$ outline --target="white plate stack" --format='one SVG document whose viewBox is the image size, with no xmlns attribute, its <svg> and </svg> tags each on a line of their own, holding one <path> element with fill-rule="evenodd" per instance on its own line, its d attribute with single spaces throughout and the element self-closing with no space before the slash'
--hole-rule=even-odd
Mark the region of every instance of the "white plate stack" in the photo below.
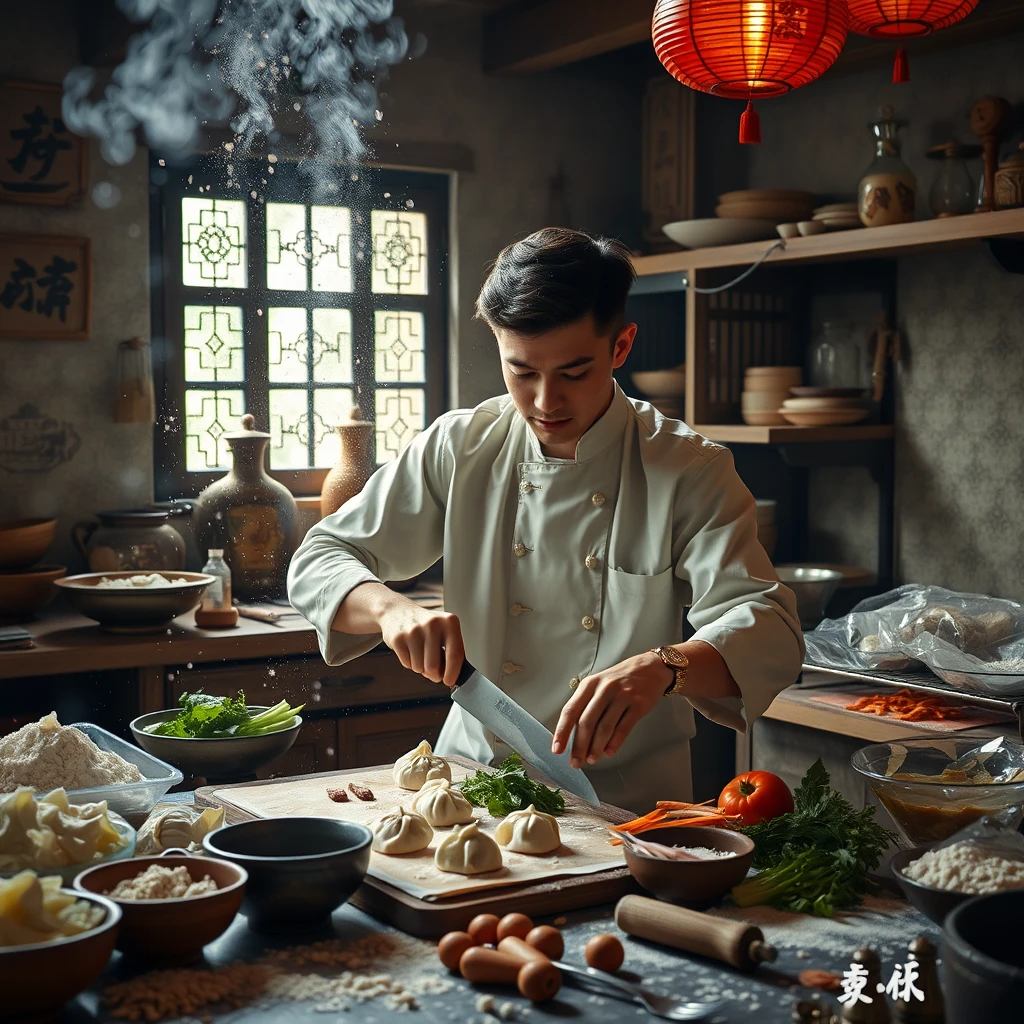
<svg viewBox="0 0 1024 1024">
<path fill-rule="evenodd" d="M 745 375 L 744 389 L 741 395 L 741 413 L 745 424 L 759 426 L 785 425 L 787 421 L 780 411 L 784 402 L 789 396 L 789 389 L 800 385 L 802 377 L 801 366 L 762 366 L 748 368 Z"/>
<path fill-rule="evenodd" d="M 857 202 L 849 202 L 824 205 L 815 209 L 813 213 L 813 220 L 822 222 L 827 231 L 844 230 L 855 228 L 860 228 L 864 226 L 859 217 L 858 206 Z"/>
<path fill-rule="evenodd" d="M 756 499 L 756 519 L 758 539 L 769 557 L 773 558 L 777 536 L 776 511 L 777 501 L 765 499 Z"/>
<path fill-rule="evenodd" d="M 788 398 L 782 403 L 781 412 L 786 422 L 798 426 L 821 426 L 850 425 L 861 421 L 869 415 L 870 410 L 868 402 L 865 397 L 825 397 L 800 397 Z"/>
</svg>

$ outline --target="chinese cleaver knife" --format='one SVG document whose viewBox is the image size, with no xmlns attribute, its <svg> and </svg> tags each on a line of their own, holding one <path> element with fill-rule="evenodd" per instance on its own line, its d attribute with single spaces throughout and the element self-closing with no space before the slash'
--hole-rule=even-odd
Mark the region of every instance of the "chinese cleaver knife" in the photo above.
<svg viewBox="0 0 1024 1024">
<path fill-rule="evenodd" d="M 594 806 L 599 806 L 600 802 L 592 785 L 583 771 L 571 767 L 569 757 L 571 745 L 560 755 L 553 754 L 551 748 L 553 736 L 548 730 L 466 660 L 451 694 L 453 700 L 520 755 L 524 760 L 542 772 L 559 786 L 578 796 Z"/>
</svg>

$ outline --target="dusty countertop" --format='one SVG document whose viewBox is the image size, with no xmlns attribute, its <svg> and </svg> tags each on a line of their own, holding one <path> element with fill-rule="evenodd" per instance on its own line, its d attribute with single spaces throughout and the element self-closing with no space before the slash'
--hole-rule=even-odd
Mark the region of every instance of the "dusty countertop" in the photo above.
<svg viewBox="0 0 1024 1024">
<path fill-rule="evenodd" d="M 220 1013 L 211 1008 L 168 1019 L 181 1022 L 224 1021 L 233 1024 L 358 1020 L 367 1024 L 389 1024 L 400 1017 L 404 1024 L 493 1024 L 502 1018 L 532 1024 L 569 1018 L 604 1024 L 644 1018 L 647 1012 L 637 1006 L 567 986 L 548 1004 L 533 1007 L 512 988 L 475 987 L 448 973 L 437 960 L 434 943 L 405 936 L 348 905 L 335 913 L 330 929 L 285 940 L 251 933 L 241 915 L 223 936 L 206 948 L 206 962 L 195 969 L 222 971 L 235 962 L 256 963 L 273 956 L 284 976 L 271 983 L 271 992 L 249 992 L 247 1006 Z M 624 936 L 615 926 L 611 905 L 566 914 L 563 929 L 566 962 L 584 964 L 583 947 L 591 936 L 606 931 L 623 938 L 626 954 L 622 976 L 642 983 L 653 992 L 697 999 L 723 998 L 727 1003 L 715 1020 L 723 1024 L 785 1024 L 795 1000 L 811 994 L 796 981 L 800 972 L 815 967 L 840 974 L 849 968 L 854 949 L 871 944 L 881 956 L 884 980 L 888 981 L 896 964 L 905 964 L 907 944 L 920 933 L 939 942 L 939 929 L 900 898 L 871 897 L 858 913 L 841 915 L 829 920 L 785 913 L 767 908 L 719 908 L 711 913 L 757 924 L 779 952 L 778 960 L 748 975 L 723 964 Z M 386 974 L 414 999 L 415 1009 L 398 1010 L 383 996 L 362 1001 L 330 991 L 344 971 L 337 954 L 368 937 L 391 950 L 353 971 L 379 978 Z M 99 983 L 70 1004 L 61 1020 L 70 1024 L 116 1020 L 100 1001 L 104 989 L 142 974 L 116 955 Z M 335 966 L 316 968 L 298 965 L 295 947 L 320 942 Z M 326 980 L 301 983 L 307 989 L 316 988 L 313 998 L 298 1002 L 287 995 L 300 985 L 294 975 L 310 972 Z M 479 1000 L 492 995 L 493 1010 Z M 829 1001 L 839 1010 L 834 993 Z"/>
</svg>

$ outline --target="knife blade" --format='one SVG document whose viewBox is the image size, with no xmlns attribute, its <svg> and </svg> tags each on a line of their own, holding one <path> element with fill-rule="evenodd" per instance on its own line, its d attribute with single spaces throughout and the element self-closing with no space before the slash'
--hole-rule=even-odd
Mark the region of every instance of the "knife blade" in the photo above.
<svg viewBox="0 0 1024 1024">
<path fill-rule="evenodd" d="M 599 806 L 600 802 L 592 785 L 583 771 L 572 767 L 569 762 L 571 742 L 564 753 L 557 756 L 551 752 L 552 735 L 545 727 L 469 663 L 465 661 L 451 693 L 452 699 L 521 756 L 527 762 L 545 774 L 559 786 L 578 796 L 594 806 Z"/>
</svg>

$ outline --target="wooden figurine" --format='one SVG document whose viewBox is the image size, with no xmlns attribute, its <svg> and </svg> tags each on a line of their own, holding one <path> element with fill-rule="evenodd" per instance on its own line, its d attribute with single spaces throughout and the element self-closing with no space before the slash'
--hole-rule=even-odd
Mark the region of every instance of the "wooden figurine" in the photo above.
<svg viewBox="0 0 1024 1024">
<path fill-rule="evenodd" d="M 900 995 L 895 1005 L 894 1017 L 897 1024 L 945 1024 L 944 1001 L 937 970 L 937 948 L 926 936 L 918 936 L 908 945 L 908 961 L 918 963 L 918 968 L 914 984 L 920 996 L 908 990 Z"/>
<path fill-rule="evenodd" d="M 857 950 L 853 955 L 852 969 L 859 983 L 848 988 L 848 984 L 844 981 L 844 997 L 852 991 L 856 993 L 853 998 L 839 999 L 844 1004 L 840 1020 L 845 1024 L 892 1024 L 882 978 L 881 962 L 874 949 L 867 947 Z"/>
<path fill-rule="evenodd" d="M 982 142 L 984 163 L 984 194 L 975 212 L 987 212 L 995 209 L 995 172 L 997 168 L 999 143 L 1002 136 L 1010 126 L 1012 118 L 1012 109 L 1010 104 L 1004 97 L 986 96 L 976 102 L 970 113 L 970 123 L 972 129 Z"/>
</svg>

